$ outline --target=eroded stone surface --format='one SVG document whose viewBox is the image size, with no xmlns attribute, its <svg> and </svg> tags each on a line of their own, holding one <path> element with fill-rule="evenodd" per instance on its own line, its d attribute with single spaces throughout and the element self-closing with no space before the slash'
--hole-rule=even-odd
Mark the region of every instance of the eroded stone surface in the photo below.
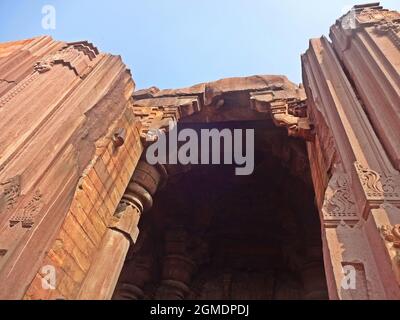
<svg viewBox="0 0 400 320">
<path fill-rule="evenodd" d="M 124 299 L 160 298 L 177 299 L 215 298 L 306 299 L 329 297 L 333 299 L 400 299 L 399 239 L 400 175 L 400 118 L 400 67 L 399 13 L 384 9 L 377 3 L 356 6 L 331 27 L 330 38 L 313 39 L 302 57 L 303 85 L 296 86 L 284 76 L 256 76 L 223 79 L 180 89 L 162 90 L 155 87 L 135 92 L 132 77 L 120 58 L 99 52 L 94 45 L 86 41 L 70 43 L 56 41 L 47 36 L 0 44 L 0 251 L 0 299 L 108 299 L 112 297 Z M 216 171 L 179 165 L 151 166 L 144 162 L 142 153 L 153 141 L 148 137 L 151 130 L 167 130 L 170 120 L 198 130 L 205 126 L 233 127 L 238 124 L 255 127 L 257 135 L 256 177 L 237 181 L 221 169 Z M 58 281 L 55 290 L 44 289 L 47 266 L 55 266 Z M 344 270 L 354 271 L 356 289 L 343 287 Z M 232 250 L 225 250 L 231 238 Z M 262 272 L 256 268 L 260 263 L 265 267 Z"/>
</svg>

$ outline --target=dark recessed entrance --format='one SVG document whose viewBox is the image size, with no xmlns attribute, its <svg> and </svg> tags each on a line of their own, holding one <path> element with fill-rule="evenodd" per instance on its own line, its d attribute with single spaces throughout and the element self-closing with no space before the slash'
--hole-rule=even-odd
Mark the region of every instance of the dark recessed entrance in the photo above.
<svg viewBox="0 0 400 320">
<path fill-rule="evenodd" d="M 328 299 L 324 273 L 318 212 L 314 205 L 314 196 L 304 141 L 287 137 L 286 130 L 275 127 L 267 121 L 257 122 L 241 122 L 240 127 L 245 128 L 256 127 L 255 152 L 255 172 L 249 176 L 236 176 L 234 166 L 223 166 L 202 165 L 187 167 L 168 167 L 171 176 L 166 186 L 155 196 L 153 210 L 144 215 L 140 227 L 141 232 L 138 242 L 129 253 L 114 296 L 115 299 L 279 299 Z M 200 125 L 192 123 L 187 125 L 197 129 L 206 127 L 229 128 L 238 128 L 238 123 Z"/>
</svg>

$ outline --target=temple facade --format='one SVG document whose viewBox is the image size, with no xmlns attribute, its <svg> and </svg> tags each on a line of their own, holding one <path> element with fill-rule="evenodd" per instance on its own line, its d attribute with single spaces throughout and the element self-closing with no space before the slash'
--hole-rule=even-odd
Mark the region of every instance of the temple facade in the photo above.
<svg viewBox="0 0 400 320">
<path fill-rule="evenodd" d="M 306 52 L 301 57 L 304 84 L 296 85 L 283 76 L 260 75 L 241 78 L 230 78 L 172 90 L 161 90 L 155 87 L 137 91 L 130 72 L 118 56 L 102 53 L 89 41 L 66 43 L 47 36 L 0 44 L 0 253 L 0 299 L 67 300 L 212 299 L 320 299 L 351 300 L 400 299 L 400 13 L 385 9 L 376 3 L 356 6 L 331 26 L 329 38 L 312 39 Z M 169 133 L 171 120 L 179 129 L 254 129 L 254 174 L 246 176 L 236 176 L 232 165 L 149 164 L 145 156 L 146 150 L 157 141 L 154 132 Z"/>
</svg>

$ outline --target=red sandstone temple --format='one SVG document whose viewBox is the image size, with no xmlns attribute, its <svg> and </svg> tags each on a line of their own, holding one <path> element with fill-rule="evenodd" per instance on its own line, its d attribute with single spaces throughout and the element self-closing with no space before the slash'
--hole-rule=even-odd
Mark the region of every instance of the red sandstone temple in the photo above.
<svg viewBox="0 0 400 320">
<path fill-rule="evenodd" d="M 400 299 L 400 13 L 384 9 L 376 3 L 356 6 L 330 28 L 330 38 L 312 39 L 302 58 L 303 84 L 298 86 L 283 76 L 258 76 L 225 79 L 176 90 L 151 89 L 136 91 L 130 72 L 118 56 L 101 53 L 94 45 L 86 41 L 70 43 L 56 41 L 47 36 L 0 44 L 0 299 L 133 299 L 260 299 Z M 146 138 L 151 130 L 167 130 L 170 119 L 185 128 L 255 128 L 255 172 L 249 176 L 236 176 L 229 166 L 150 165 L 143 155 L 152 143 Z M 48 278 L 53 272 L 54 284 Z"/>
</svg>

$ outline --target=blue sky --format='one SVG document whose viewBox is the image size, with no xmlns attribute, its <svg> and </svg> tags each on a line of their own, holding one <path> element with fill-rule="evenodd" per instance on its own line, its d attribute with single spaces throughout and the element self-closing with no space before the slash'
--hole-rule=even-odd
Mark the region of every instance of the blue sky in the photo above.
<svg viewBox="0 0 400 320">
<path fill-rule="evenodd" d="M 102 51 L 121 55 L 124 61 L 131 69 L 138 89 L 154 85 L 163 88 L 176 88 L 226 77 L 259 74 L 285 74 L 294 82 L 301 82 L 300 55 L 307 47 L 309 38 L 327 34 L 329 28 L 342 13 L 356 3 L 368 2 L 368 0 L 353 2 L 349 0 L 326 1 L 322 0 L 192 0 L 62 0 L 0 0 L 0 42 L 23 39 L 48 33 L 56 39 L 66 41 L 89 40 L 99 47 Z M 43 30 L 41 23 L 43 16 L 41 11 L 44 5 L 53 5 L 56 9 L 56 30 Z M 380 3 L 388 8 L 400 10 L 400 0 L 387 0 Z"/>
</svg>

